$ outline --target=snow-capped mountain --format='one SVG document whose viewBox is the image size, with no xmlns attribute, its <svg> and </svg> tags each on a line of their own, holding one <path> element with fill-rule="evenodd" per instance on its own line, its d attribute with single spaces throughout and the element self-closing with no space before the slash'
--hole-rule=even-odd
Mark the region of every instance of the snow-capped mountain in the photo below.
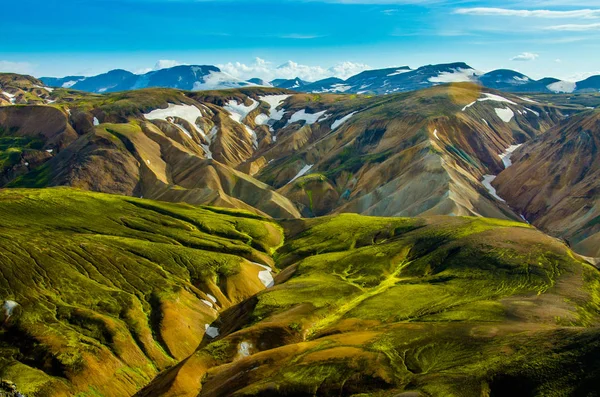
<svg viewBox="0 0 600 397">
<path fill-rule="evenodd" d="M 198 91 L 203 90 L 231 88 L 238 88 L 247 86 L 260 85 L 255 83 L 238 79 L 224 72 L 214 66 L 183 65 L 154 71 L 139 75 L 125 70 L 113 70 L 106 73 L 91 77 L 75 76 L 70 76 L 62 78 L 43 77 L 39 79 L 49 86 L 68 88 L 97 93 L 113 92 L 153 87 L 159 87 Z"/>
<path fill-rule="evenodd" d="M 306 91 L 302 88 L 311 84 L 311 82 L 307 82 L 297 77 L 293 79 L 277 79 L 270 82 L 274 87 L 288 89 L 302 91 Z"/>
<path fill-rule="evenodd" d="M 407 66 L 393 68 L 365 71 L 346 80 L 336 79 L 328 79 L 309 84 L 289 88 L 299 91 L 308 92 L 337 92 L 383 94 L 389 94 L 397 92 L 410 91 L 445 83 L 455 82 L 476 81 L 477 71 L 464 63 L 453 63 L 451 64 L 429 65 L 413 70 Z"/>
<path fill-rule="evenodd" d="M 218 67 L 187 65 L 158 70 L 139 75 L 125 70 L 114 70 L 93 77 L 69 76 L 63 78 L 45 77 L 39 78 L 46 86 L 68 88 L 95 93 L 105 93 L 153 87 L 162 87 L 196 91 L 254 86 L 269 86 L 307 93 L 345 93 L 382 95 L 416 90 L 447 83 L 466 82 L 478 83 L 485 87 L 509 92 L 538 93 L 557 93 L 596 92 L 600 91 L 600 76 L 593 76 L 583 81 L 577 82 L 564 81 L 550 77 L 536 80 L 516 71 L 505 69 L 494 70 L 486 73 L 478 71 L 464 62 L 446 64 L 428 65 L 413 69 L 407 66 L 365 71 L 345 80 L 333 77 L 313 82 L 306 81 L 298 77 L 291 79 L 277 79 L 270 82 L 257 78 L 244 81 L 221 71 Z"/>
<path fill-rule="evenodd" d="M 480 84 L 488 88 L 510 92 L 551 93 L 594 92 L 600 91 L 600 76 L 594 76 L 580 82 L 563 81 L 555 78 L 545 78 L 536 80 L 516 71 L 505 69 L 494 70 L 486 73 L 480 72 L 465 63 L 450 63 L 452 64 L 428 65 L 414 70 L 407 66 L 365 71 L 346 80 L 335 78 L 330 78 L 311 83 L 306 82 L 298 83 L 294 80 L 277 80 L 272 82 L 274 86 L 291 89 L 299 92 L 326 93 L 389 94 L 399 92 L 412 91 L 446 83 L 461 82 L 471 82 Z"/>
</svg>

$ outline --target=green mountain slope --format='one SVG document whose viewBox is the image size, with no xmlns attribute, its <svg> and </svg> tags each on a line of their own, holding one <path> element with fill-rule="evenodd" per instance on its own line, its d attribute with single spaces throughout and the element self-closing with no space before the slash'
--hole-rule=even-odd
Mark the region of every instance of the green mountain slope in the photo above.
<svg viewBox="0 0 600 397">
<path fill-rule="evenodd" d="M 3 325 L 0 332 L 0 378 L 14 381 L 23 394 L 46 396 L 79 396 L 174 395 L 352 395 L 365 392 L 389 397 L 408 390 L 435 396 L 500 395 L 524 389 L 526 395 L 558 395 L 591 392 L 599 367 L 600 273 L 559 242 L 522 223 L 478 218 L 437 217 L 427 218 L 375 218 L 349 214 L 305 220 L 272 221 L 248 212 L 167 203 L 60 188 L 40 190 L 10 189 L 0 190 L 0 296 L 4 301 Z M 272 288 L 268 272 L 263 266 L 278 269 Z"/>
<path fill-rule="evenodd" d="M 206 326 L 217 318 L 217 311 L 243 300 L 266 288 L 257 275 L 265 269 L 255 264 L 272 265 L 271 252 L 283 242 L 279 226 L 250 213 L 168 204 L 60 188 L 40 190 L 0 190 L 0 299 L 19 303 L 10 317 L 6 303 L 0 341 L 0 378 L 13 380 L 26 395 L 72 395 L 80 392 L 89 395 L 123 396 L 132 394 L 147 383 L 159 372 L 191 354 L 202 340 Z"/>
<path fill-rule="evenodd" d="M 217 341 L 204 340 L 201 348 L 180 365 L 162 374 L 138 395 L 198 396 L 340 396 L 363 395 L 386 396 L 422 395 L 435 396 L 574 395 L 593 395 L 599 369 L 600 335 L 597 328 L 600 318 L 600 273 L 557 241 L 524 224 L 476 218 L 372 218 L 355 215 L 341 215 L 332 217 L 284 222 L 287 243 L 274 254 L 281 271 L 276 286 L 225 312 L 215 322 L 223 332 Z"/>
</svg>

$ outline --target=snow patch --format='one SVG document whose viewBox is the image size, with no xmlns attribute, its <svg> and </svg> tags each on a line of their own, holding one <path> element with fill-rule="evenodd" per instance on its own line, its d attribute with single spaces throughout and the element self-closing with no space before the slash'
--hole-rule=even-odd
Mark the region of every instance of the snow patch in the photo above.
<svg viewBox="0 0 600 397">
<path fill-rule="evenodd" d="M 13 104 L 15 103 L 15 95 L 13 94 L 11 94 L 5 91 L 2 91 L 2 94 L 9 98 L 10 103 Z"/>
<path fill-rule="evenodd" d="M 353 112 L 335 121 L 334 122 L 331 127 L 332 131 L 336 129 L 351 118 L 353 116 L 358 112 Z"/>
<path fill-rule="evenodd" d="M 52 92 L 54 91 L 54 88 L 47 87 L 38 85 L 34 85 L 35 88 L 38 88 L 46 90 L 51 93 Z"/>
<path fill-rule="evenodd" d="M 498 95 L 487 93 L 483 93 L 484 97 L 480 98 L 465 106 L 462 110 L 463 112 L 474 105 L 478 102 L 492 101 L 496 102 L 507 103 L 515 105 L 517 105 L 516 103 L 508 99 Z"/>
<path fill-rule="evenodd" d="M 283 117 L 285 113 L 285 109 L 276 110 L 280 106 L 292 95 L 270 95 L 268 96 L 260 96 L 259 100 L 267 103 L 270 107 L 268 115 L 260 114 L 255 119 L 255 123 L 258 125 L 268 125 L 271 120 L 276 121 L 280 121 Z"/>
<path fill-rule="evenodd" d="M 434 135 L 437 140 L 441 140 L 440 139 L 438 135 L 438 131 L 439 130 L 435 129 L 433 135 L 434 133 Z"/>
<path fill-rule="evenodd" d="M 503 162 L 505 169 L 511 166 L 512 164 L 511 158 L 513 154 L 518 148 L 522 146 L 522 144 L 518 144 L 516 145 L 512 145 L 507 148 L 505 152 L 499 155 L 499 156 Z"/>
<path fill-rule="evenodd" d="M 206 294 L 209 299 L 215 303 L 217 303 L 217 299 L 212 295 L 210 294 Z"/>
<path fill-rule="evenodd" d="M 3 305 L 3 309 L 6 317 L 10 317 L 13 313 L 15 308 L 20 305 L 15 301 L 11 300 L 6 300 Z"/>
<path fill-rule="evenodd" d="M 513 111 L 509 108 L 504 109 L 496 108 L 495 111 L 499 118 L 505 122 L 507 123 L 511 121 L 515 115 Z"/>
<path fill-rule="evenodd" d="M 540 117 L 540 113 L 529 108 L 525 108 L 526 110 L 527 111 L 528 111 L 534 114 L 538 117 Z"/>
<path fill-rule="evenodd" d="M 215 338 L 218 336 L 219 336 L 219 329 L 215 327 L 210 326 L 209 324 L 205 324 L 205 334 L 214 339 Z"/>
<path fill-rule="evenodd" d="M 559 81 L 548 85 L 547 88 L 551 91 L 555 93 L 572 93 L 576 90 L 577 86 L 577 82 Z"/>
<path fill-rule="evenodd" d="M 437 76 L 429 78 L 429 82 L 434 83 L 442 83 L 465 82 L 470 82 L 476 73 L 475 69 L 469 69 L 457 68 L 450 72 L 442 72 Z"/>
<path fill-rule="evenodd" d="M 496 176 L 492 175 L 484 175 L 484 179 L 483 179 L 482 183 L 484 186 L 493 197 L 502 202 L 505 202 L 505 200 L 498 196 L 496 189 L 492 186 L 492 182 L 496 179 Z"/>
<path fill-rule="evenodd" d="M 527 102 L 533 103 L 537 103 L 537 102 L 529 98 L 525 97 L 517 97 L 520 99 Z"/>
<path fill-rule="evenodd" d="M 241 357 L 247 357 L 251 355 L 250 351 L 253 347 L 253 344 L 249 342 L 244 341 L 243 340 L 238 347 L 238 355 Z"/>
<path fill-rule="evenodd" d="M 98 126 L 100 124 L 99 120 L 95 117 L 93 119 L 93 124 L 94 126 Z"/>
<path fill-rule="evenodd" d="M 237 123 L 241 123 L 247 116 L 250 113 L 254 110 L 259 106 L 259 102 L 258 102 L 250 98 L 251 104 L 247 106 L 243 104 L 245 103 L 240 103 L 236 100 L 230 100 L 223 108 L 230 113 L 230 118 L 237 122 Z"/>
<path fill-rule="evenodd" d="M 214 307 L 213 303 L 207 300 L 203 299 L 201 299 L 202 302 L 211 308 L 215 308 Z"/>
<path fill-rule="evenodd" d="M 300 121 L 304 121 L 306 125 L 311 125 L 315 123 L 321 119 L 325 115 L 326 111 L 319 112 L 312 114 L 306 113 L 306 109 L 301 109 L 303 110 L 298 111 L 292 115 L 288 122 L 288 125 L 292 123 Z"/>
<path fill-rule="evenodd" d="M 389 77 L 403 74 L 412 71 L 411 69 L 399 69 L 394 72 L 387 75 L 387 77 Z"/>
<path fill-rule="evenodd" d="M 81 80 L 72 80 L 70 81 L 64 82 L 61 87 L 64 88 L 70 88 L 72 87 L 80 81 L 83 81 Z"/>
<path fill-rule="evenodd" d="M 274 286 L 274 279 L 272 275 L 272 269 L 269 267 L 255 262 L 251 262 L 255 265 L 260 267 L 264 269 L 264 270 L 259 272 L 258 275 L 259 280 L 261 281 L 266 288 L 270 288 L 270 287 Z"/>
<path fill-rule="evenodd" d="M 46 152 L 51 153 L 53 153 L 53 149 L 47 149 Z"/>
<path fill-rule="evenodd" d="M 174 117 L 180 118 L 187 121 L 192 125 L 196 126 L 196 121 L 199 117 L 203 117 L 200 111 L 196 106 L 190 105 L 177 105 L 169 103 L 167 109 L 156 109 L 143 115 L 148 120 L 154 120 L 158 119 L 163 120 L 171 123 Z"/>
<path fill-rule="evenodd" d="M 301 177 L 306 174 L 306 173 L 312 169 L 313 165 L 308 164 L 310 165 L 305 165 L 298 173 L 295 177 L 291 179 L 288 183 L 289 184 L 293 182 L 297 179 Z"/>
<path fill-rule="evenodd" d="M 465 106 L 462 110 L 464 112 L 469 108 L 476 104 L 477 102 L 478 101 L 474 101 Z"/>
</svg>

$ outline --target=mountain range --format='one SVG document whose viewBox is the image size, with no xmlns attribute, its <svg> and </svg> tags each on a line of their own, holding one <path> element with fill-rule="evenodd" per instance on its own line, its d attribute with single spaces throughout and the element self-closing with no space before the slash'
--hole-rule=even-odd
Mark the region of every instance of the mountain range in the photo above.
<svg viewBox="0 0 600 397">
<path fill-rule="evenodd" d="M 121 73 L 121 82 L 111 87 L 108 78 L 78 82 L 108 89 L 89 93 L 69 81 L 54 83 L 16 74 L 0 74 L 0 297 L 4 299 L 0 332 L 0 379 L 11 379 L 25 395 L 190 396 L 408 396 L 594 395 L 600 366 L 599 184 L 600 93 L 509 92 L 516 77 L 527 86 L 526 77 L 507 70 L 481 76 L 464 64 L 365 72 L 344 81 L 313 83 L 300 80 L 251 83 L 230 89 L 193 91 L 197 81 L 232 81 L 216 68 L 164 70 L 144 80 L 182 84 L 182 88 L 141 88 L 140 78 Z M 385 94 L 389 87 L 407 87 L 382 95 L 346 95 L 370 83 Z M 503 90 L 480 85 L 486 79 Z"/>
<path fill-rule="evenodd" d="M 554 78 L 532 79 L 516 71 L 503 69 L 484 73 L 476 70 L 464 63 L 453 63 L 449 64 L 429 65 L 413 69 L 407 66 L 366 71 L 345 80 L 333 77 L 314 82 L 305 81 L 299 78 L 289 79 L 277 79 L 269 82 L 256 78 L 243 81 L 225 73 L 215 66 L 180 66 L 154 71 L 139 75 L 123 70 L 114 70 L 107 73 L 91 77 L 77 76 L 69 76 L 61 78 L 41 77 L 41 81 L 48 86 L 55 87 L 69 88 L 96 93 L 113 92 L 153 87 L 170 88 L 195 91 L 212 89 L 237 88 L 248 86 L 270 86 L 308 93 L 388 94 L 416 90 L 446 83 L 461 82 L 470 82 L 480 84 L 485 87 L 509 92 L 536 93 L 583 93 L 600 91 L 600 76 L 593 76 L 578 82 L 562 81 Z"/>
</svg>

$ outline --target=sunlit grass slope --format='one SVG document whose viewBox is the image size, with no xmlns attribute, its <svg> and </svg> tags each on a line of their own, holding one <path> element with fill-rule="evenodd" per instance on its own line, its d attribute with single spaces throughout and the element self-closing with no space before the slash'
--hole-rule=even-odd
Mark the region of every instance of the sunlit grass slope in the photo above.
<svg viewBox="0 0 600 397">
<path fill-rule="evenodd" d="M 6 318 L 0 333 L 0 378 L 15 381 L 21 392 L 30 395 L 96 395 L 119 396 L 130 395 L 150 381 L 159 372 L 191 354 L 202 340 L 206 325 L 217 319 L 218 311 L 253 295 L 264 288 L 257 275 L 262 268 L 250 262 L 272 265 L 271 252 L 283 242 L 279 226 L 250 213 L 157 202 L 60 188 L 40 190 L 0 190 L 0 298 L 19 303 L 10 318 Z"/>
<path fill-rule="evenodd" d="M 217 321 L 225 332 L 218 341 L 204 340 L 203 347 L 181 365 L 161 376 L 140 395 L 261 396 L 395 396 L 399 395 L 456 396 L 546 396 L 593 395 L 600 365 L 600 333 L 597 327 L 600 316 L 600 274 L 561 243 L 522 223 L 476 218 L 376 218 L 347 214 L 332 217 L 282 222 L 286 230 L 286 244 L 274 255 L 281 270 L 276 286 L 229 310 Z M 242 323 L 238 313 L 248 313 Z"/>
</svg>

